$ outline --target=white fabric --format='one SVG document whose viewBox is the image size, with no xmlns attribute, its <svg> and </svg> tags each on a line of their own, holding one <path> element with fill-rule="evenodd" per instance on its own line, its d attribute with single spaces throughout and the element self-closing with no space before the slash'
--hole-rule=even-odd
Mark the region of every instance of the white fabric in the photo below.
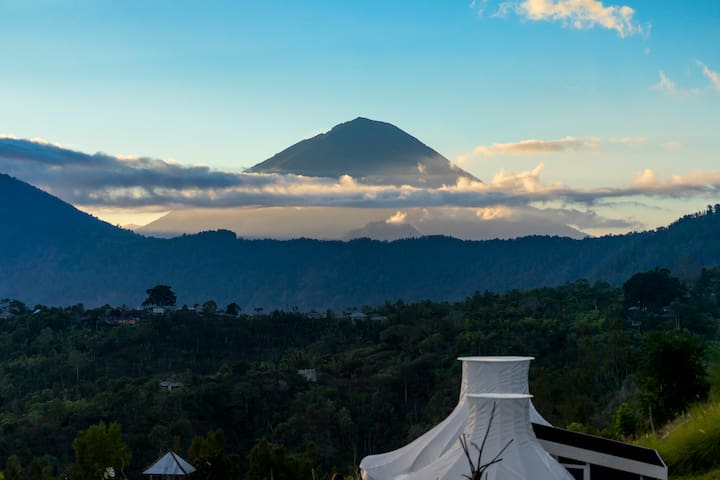
<svg viewBox="0 0 720 480">
<path fill-rule="evenodd" d="M 460 396 L 461 400 L 467 393 L 510 393 L 529 394 L 528 376 L 530 362 L 534 357 L 460 357 L 463 367 Z M 530 400 L 529 405 L 531 422 L 551 426 L 537 411 Z"/>
<path fill-rule="evenodd" d="M 195 468 L 179 456 L 170 450 L 142 473 L 146 475 L 168 475 L 170 476 L 185 475 L 195 472 Z"/>
<path fill-rule="evenodd" d="M 360 462 L 361 473 L 364 480 L 388 480 L 402 475 L 406 476 L 437 460 L 456 444 L 468 421 L 468 410 L 466 406 L 466 396 L 470 393 L 508 393 L 527 394 L 529 364 L 533 357 L 459 357 L 462 364 L 462 374 L 459 400 L 457 405 L 447 418 L 430 430 L 405 446 L 397 450 L 383 454 L 367 456 Z M 533 422 L 549 425 L 537 412 L 528 399 L 529 415 Z"/>
<path fill-rule="evenodd" d="M 572 476 L 542 448 L 535 437 L 530 423 L 529 412 L 530 395 L 518 394 L 467 394 L 468 420 L 463 433 L 467 440 L 469 455 L 477 467 L 479 451 L 473 445 L 481 446 L 488 426 L 494 404 L 495 412 L 480 461 L 480 465 L 488 463 L 512 440 L 509 446 L 500 457 L 502 461 L 491 466 L 486 470 L 487 480 L 573 480 Z M 440 458 L 417 471 L 398 475 L 392 478 L 396 480 L 457 480 L 472 474 L 471 469 L 458 437 L 457 441 Z"/>
</svg>

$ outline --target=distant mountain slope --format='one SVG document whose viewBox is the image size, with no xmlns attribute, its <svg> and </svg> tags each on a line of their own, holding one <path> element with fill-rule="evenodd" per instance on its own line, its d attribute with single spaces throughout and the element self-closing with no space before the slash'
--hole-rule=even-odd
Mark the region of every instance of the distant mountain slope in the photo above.
<svg viewBox="0 0 720 480">
<path fill-rule="evenodd" d="M 455 300 L 483 290 L 499 291 L 556 285 L 582 278 L 620 283 L 636 272 L 660 266 L 691 274 L 701 267 L 720 264 L 720 206 L 699 215 L 690 215 L 659 231 L 577 240 L 568 238 L 532 236 L 512 240 L 464 241 L 446 237 L 427 237 L 389 242 L 358 240 L 347 242 L 300 239 L 290 241 L 237 239 L 231 231 L 217 231 L 166 239 L 146 238 L 101 222 L 41 191 L 8 176 L 0 176 L 0 298 L 16 298 L 33 305 L 39 303 L 50 305 L 84 303 L 88 305 L 121 304 L 138 305 L 145 297 L 145 289 L 160 283 L 172 285 L 180 303 L 193 304 L 213 299 L 222 305 L 233 301 L 245 308 L 341 308 L 401 299 L 409 302 L 422 299 Z"/>
<path fill-rule="evenodd" d="M 421 233 L 412 225 L 405 223 L 390 223 L 384 222 L 370 222 L 363 228 L 352 230 L 345 235 L 344 240 L 349 240 L 363 238 L 369 238 L 377 240 L 388 241 L 421 237 Z"/>
<path fill-rule="evenodd" d="M 356 178 L 362 178 L 372 183 L 388 183 L 435 187 L 445 184 L 454 185 L 459 177 L 478 180 L 420 141 L 392 124 L 360 117 L 333 127 L 329 132 L 298 142 L 270 158 L 250 168 L 248 172 L 277 173 L 290 173 L 308 176 L 337 177 L 346 174 Z"/>
<path fill-rule="evenodd" d="M 245 238 L 291 239 L 300 237 L 333 240 L 366 237 L 378 240 L 390 240 L 384 233 L 388 229 L 365 228 L 370 224 L 384 223 L 398 212 L 395 208 L 350 208 L 325 206 L 327 207 L 249 207 L 218 209 L 185 209 L 171 212 L 149 224 L 136 230 L 139 234 L 169 237 L 187 233 L 223 229 L 230 230 Z M 457 209 L 445 209 L 441 207 L 416 208 L 402 209 L 408 224 L 417 231 L 417 236 L 444 235 L 466 240 L 485 240 L 499 238 L 513 238 L 530 235 L 553 235 L 583 238 L 587 235 L 565 224 L 544 219 L 524 218 L 516 221 L 508 218 L 486 219 L 479 218 L 473 210 L 469 215 L 458 215 Z"/>
<path fill-rule="evenodd" d="M 78 210 L 72 206 L 41 190 L 0 172 L 0 298 L 13 296 L 61 304 L 81 302 L 96 304 L 106 298 L 102 288 L 112 288 L 106 284 L 87 284 L 89 278 L 94 278 L 93 271 L 102 271 L 105 267 L 107 257 L 132 249 L 145 239 L 129 231 L 120 229 Z"/>
<path fill-rule="evenodd" d="M 71 205 L 37 188 L 8 175 L 0 173 L 0 228 L 26 231 L 30 233 L 61 233 L 69 235 L 92 232 L 116 235 L 132 235 L 131 233 L 120 230 L 107 223 L 80 211 Z"/>
</svg>

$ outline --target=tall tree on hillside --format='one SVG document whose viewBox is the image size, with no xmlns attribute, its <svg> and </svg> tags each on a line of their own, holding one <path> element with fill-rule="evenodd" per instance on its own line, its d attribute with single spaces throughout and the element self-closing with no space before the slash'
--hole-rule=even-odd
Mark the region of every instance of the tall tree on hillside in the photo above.
<svg viewBox="0 0 720 480">
<path fill-rule="evenodd" d="M 149 306 L 168 307 L 176 305 L 176 296 L 169 285 L 158 285 L 147 290 L 146 290 L 148 296 L 142 304 L 144 306 Z"/>
<path fill-rule="evenodd" d="M 225 435 L 222 429 L 217 430 L 208 432 L 207 436 L 198 436 L 194 437 L 188 451 L 188 460 L 198 469 L 194 476 L 198 480 L 216 480 L 232 478 L 238 478 L 240 473 L 239 468 L 242 459 L 238 455 L 227 452 L 227 443 Z"/>
<path fill-rule="evenodd" d="M 203 313 L 210 315 L 212 315 L 216 313 L 218 308 L 217 303 L 213 300 L 209 300 L 205 302 L 204 302 L 202 307 Z"/>
<path fill-rule="evenodd" d="M 226 306 L 225 313 L 230 315 L 237 316 L 240 314 L 241 309 L 238 305 L 237 303 L 233 302 Z"/>
<path fill-rule="evenodd" d="M 270 443 L 264 436 L 253 447 L 249 455 L 249 465 L 244 477 L 245 480 L 285 479 L 296 478 L 316 478 L 320 476 L 315 473 L 314 466 L 316 461 L 313 445 L 308 445 L 304 452 L 292 454 L 287 452 L 285 448 L 281 445 Z"/>
<path fill-rule="evenodd" d="M 626 306 L 632 306 L 637 305 L 655 308 L 667 305 L 684 293 L 684 288 L 679 279 L 670 275 L 670 271 L 666 269 L 655 268 L 654 270 L 635 274 L 623 285 Z"/>
<path fill-rule="evenodd" d="M 103 421 L 90 426 L 87 430 L 80 432 L 72 443 L 72 447 L 75 452 L 76 460 L 72 470 L 73 479 L 84 480 L 96 480 L 106 478 L 124 478 L 124 468 L 131 461 L 131 454 L 123 439 L 120 423 L 114 422 L 106 425 Z"/>
<path fill-rule="evenodd" d="M 691 403 L 705 399 L 709 391 L 709 386 L 706 380 L 706 369 L 703 361 L 704 345 L 697 337 L 673 332 L 650 332 L 643 338 L 643 354 L 639 371 L 641 394 L 646 410 L 645 414 L 651 414 L 653 423 L 657 426 L 683 412 Z"/>
</svg>

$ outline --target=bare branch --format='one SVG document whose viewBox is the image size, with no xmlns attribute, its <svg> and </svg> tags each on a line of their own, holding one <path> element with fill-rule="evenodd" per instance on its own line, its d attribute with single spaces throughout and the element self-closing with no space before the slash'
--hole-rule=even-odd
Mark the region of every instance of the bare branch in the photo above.
<svg viewBox="0 0 720 480">
<path fill-rule="evenodd" d="M 493 403 L 490 418 L 481 443 L 480 447 L 474 442 L 470 441 L 470 443 L 478 452 L 478 459 L 477 464 L 474 464 L 469 453 L 468 440 L 464 433 L 460 436 L 459 440 L 464 453 L 468 461 L 471 471 L 471 475 L 461 475 L 468 480 L 482 480 L 484 472 L 485 476 L 485 480 L 489 477 L 486 471 L 489 467 L 502 461 L 502 456 L 514 439 L 509 440 L 501 450 L 496 454 L 492 460 L 484 464 L 481 463 L 482 459 L 482 455 L 485 448 L 490 429 L 495 415 L 496 403 Z"/>
<path fill-rule="evenodd" d="M 460 440 L 461 446 L 470 466 L 471 472 L 475 472 L 476 468 L 472 461 L 469 451 L 467 440 L 465 434 L 461 434 Z"/>
</svg>

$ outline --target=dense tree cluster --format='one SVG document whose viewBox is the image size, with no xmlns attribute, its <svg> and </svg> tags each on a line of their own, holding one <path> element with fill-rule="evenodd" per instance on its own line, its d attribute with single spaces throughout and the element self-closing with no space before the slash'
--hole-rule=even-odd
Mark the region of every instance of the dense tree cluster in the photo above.
<svg viewBox="0 0 720 480">
<path fill-rule="evenodd" d="M 143 301 L 142 306 L 172 307 L 176 305 L 177 298 L 171 287 L 166 285 L 158 285 L 147 290 L 146 293 L 148 294 L 147 298 Z"/>
<path fill-rule="evenodd" d="M 198 466 L 198 479 L 247 478 L 291 478 L 329 478 L 335 471 L 348 476 L 364 455 L 398 447 L 446 416 L 456 403 L 460 374 L 459 355 L 534 355 L 530 384 L 536 406 L 553 423 L 624 439 L 651 428 L 707 395 L 705 348 L 717 339 L 720 314 L 720 269 L 702 271 L 696 283 L 685 286 L 681 295 L 662 296 L 660 308 L 628 310 L 627 289 L 580 281 L 557 287 L 504 293 L 479 292 L 459 302 L 390 302 L 364 310 L 369 316 L 353 319 L 329 311 L 325 316 L 283 311 L 242 313 L 236 305 L 221 309 L 213 302 L 195 310 L 182 308 L 160 315 L 147 315 L 134 325 L 108 321 L 130 313 L 121 308 L 86 309 L 80 305 L 66 308 L 28 307 L 17 301 L 0 301 L 0 433 L 0 460 L 6 480 L 94 479 L 109 471 L 132 478 L 170 447 Z M 668 282 L 677 282 L 663 271 L 652 271 L 633 279 Z M 301 369 L 315 369 L 317 377 L 299 375 Z"/>
<path fill-rule="evenodd" d="M 683 285 L 679 279 L 670 275 L 670 270 L 657 268 L 652 271 L 637 273 L 624 283 L 623 287 L 625 303 L 629 308 L 633 306 L 644 309 L 650 308 L 656 311 L 664 306 L 668 306 L 674 300 L 683 295 L 684 291 Z"/>
</svg>

